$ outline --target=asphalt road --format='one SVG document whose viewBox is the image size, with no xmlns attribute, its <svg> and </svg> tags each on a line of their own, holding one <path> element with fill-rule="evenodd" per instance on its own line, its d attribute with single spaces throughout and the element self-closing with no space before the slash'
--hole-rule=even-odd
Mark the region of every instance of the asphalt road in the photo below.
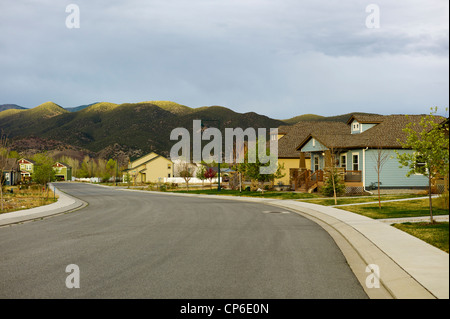
<svg viewBox="0 0 450 319">
<path fill-rule="evenodd" d="M 281 213 L 280 209 L 261 204 L 238 202 L 227 200 L 184 197 L 115 190 L 92 185 L 73 183 L 59 183 L 58 188 L 89 203 L 87 207 L 74 212 L 41 220 L 0 228 L 0 298 L 157 298 L 182 299 L 212 298 L 251 299 L 349 298 L 354 299 L 367 297 L 339 249 L 327 232 L 311 221 L 295 213 Z M 80 288 L 66 288 L 66 278 L 75 274 L 65 270 L 70 263 L 79 266 Z"/>
</svg>

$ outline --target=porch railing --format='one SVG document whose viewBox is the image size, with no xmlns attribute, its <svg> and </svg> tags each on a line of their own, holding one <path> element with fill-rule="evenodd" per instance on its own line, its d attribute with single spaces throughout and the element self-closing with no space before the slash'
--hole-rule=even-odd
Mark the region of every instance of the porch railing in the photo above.
<svg viewBox="0 0 450 319">
<path fill-rule="evenodd" d="M 344 181 L 347 182 L 361 182 L 362 180 L 362 171 L 356 170 L 358 171 L 350 171 L 346 170 L 345 172 L 345 176 Z"/>
</svg>

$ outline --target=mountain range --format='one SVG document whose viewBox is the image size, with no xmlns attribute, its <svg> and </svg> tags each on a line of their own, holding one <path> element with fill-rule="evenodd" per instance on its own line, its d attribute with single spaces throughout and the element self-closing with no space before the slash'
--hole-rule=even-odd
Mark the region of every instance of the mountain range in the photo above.
<svg viewBox="0 0 450 319">
<path fill-rule="evenodd" d="M 207 126 L 218 127 L 223 131 L 225 127 L 258 128 L 274 128 L 284 125 L 291 125 L 304 120 L 313 121 L 346 121 L 353 113 L 330 117 L 326 117 L 312 114 L 307 114 L 284 120 L 274 119 L 253 112 L 243 113 L 238 113 L 228 108 L 220 106 L 209 106 L 193 108 L 170 101 L 150 101 L 146 102 L 118 104 L 106 102 L 98 102 L 73 108 L 64 108 L 53 102 L 47 102 L 30 109 L 13 104 L 0 105 L 0 129 L 10 138 L 13 148 L 21 152 L 52 150 L 74 154 L 86 154 L 107 158 L 121 155 L 133 158 L 141 156 L 150 151 L 154 151 L 164 156 L 168 156 L 171 148 L 175 141 L 170 141 L 170 133 L 174 128 L 183 127 L 192 132 L 192 124 L 194 119 L 202 119 Z"/>
</svg>

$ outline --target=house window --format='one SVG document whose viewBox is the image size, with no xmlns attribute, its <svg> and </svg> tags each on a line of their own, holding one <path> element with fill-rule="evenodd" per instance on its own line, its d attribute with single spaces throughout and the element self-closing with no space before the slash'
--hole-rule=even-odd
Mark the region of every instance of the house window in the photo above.
<svg viewBox="0 0 450 319">
<path fill-rule="evenodd" d="M 172 177 L 171 176 L 170 172 L 168 175 L 168 178 Z"/>
<path fill-rule="evenodd" d="M 319 158 L 320 157 L 316 156 L 314 158 L 314 171 L 318 171 L 319 169 Z"/>
<path fill-rule="evenodd" d="M 341 155 L 340 158 L 340 167 L 346 169 L 346 165 L 347 155 L 345 154 L 343 155 Z"/>
<path fill-rule="evenodd" d="M 359 169 L 359 154 L 357 153 L 352 155 L 352 161 L 353 169 L 354 171 L 358 171 Z"/>
<path fill-rule="evenodd" d="M 315 140 L 313 137 L 312 142 L 312 146 L 315 147 L 315 143 L 316 145 Z"/>
<path fill-rule="evenodd" d="M 354 123 L 353 126 L 353 130 L 359 130 L 359 123 Z"/>
<path fill-rule="evenodd" d="M 171 164 L 168 164 L 167 167 L 167 169 L 171 169 Z"/>
</svg>

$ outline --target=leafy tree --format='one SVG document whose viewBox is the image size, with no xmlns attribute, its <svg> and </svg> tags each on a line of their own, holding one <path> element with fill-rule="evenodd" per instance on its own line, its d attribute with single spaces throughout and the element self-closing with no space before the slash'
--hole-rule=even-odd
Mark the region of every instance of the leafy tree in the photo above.
<svg viewBox="0 0 450 319">
<path fill-rule="evenodd" d="M 204 186 L 204 180 L 208 178 L 205 177 L 206 170 L 206 166 L 202 165 L 200 165 L 200 166 L 197 170 L 196 174 L 196 178 L 200 179 L 202 182 L 202 189 Z"/>
<path fill-rule="evenodd" d="M 258 182 L 261 190 L 264 191 L 264 183 L 268 182 L 272 182 L 276 179 L 280 179 L 286 175 L 281 172 L 284 170 L 284 165 L 277 164 L 277 168 L 275 172 L 270 174 L 261 174 L 261 168 L 267 166 L 267 164 L 263 164 L 260 160 L 259 156 L 251 156 L 255 159 L 254 163 L 249 163 L 249 155 L 253 155 L 258 154 L 258 141 L 256 141 L 254 149 L 248 149 L 244 157 L 244 163 L 238 164 L 238 171 L 242 172 L 246 176 L 251 179 Z M 266 155 L 270 156 L 270 149 L 266 149 Z"/>
<path fill-rule="evenodd" d="M 402 167 L 407 167 L 409 170 L 407 174 L 408 177 L 417 173 L 422 174 L 428 178 L 428 183 L 429 205 L 431 223 L 434 222 L 433 217 L 432 200 L 431 196 L 432 190 L 431 186 L 433 179 L 439 176 L 448 176 L 449 170 L 449 140 L 444 131 L 448 131 L 448 122 L 444 123 L 442 118 L 436 117 L 437 107 L 431 109 L 430 114 L 422 117 L 419 123 L 410 122 L 403 130 L 406 134 L 406 140 L 401 142 L 403 148 L 415 150 L 413 153 L 400 153 L 396 151 L 398 161 Z"/>
<path fill-rule="evenodd" d="M 55 172 L 53 168 L 54 162 L 53 158 L 52 158 L 45 153 L 41 153 L 34 155 L 33 159 L 35 162 L 33 176 L 33 181 L 39 184 L 44 185 L 52 181 L 55 181 Z"/>
<path fill-rule="evenodd" d="M 101 174 L 103 182 L 104 181 L 108 181 L 112 176 L 116 176 L 116 161 L 112 159 L 109 159 L 108 162 L 106 162 L 104 171 Z M 102 167 L 104 165 L 99 165 L 99 167 Z"/>
<path fill-rule="evenodd" d="M 204 174 L 205 178 L 209 180 L 210 182 L 210 189 L 212 189 L 212 179 L 216 177 L 217 173 L 213 168 L 209 167 L 205 172 Z"/>
<path fill-rule="evenodd" d="M 64 155 L 60 157 L 57 160 L 67 164 L 68 165 L 72 168 L 72 175 L 76 177 L 80 177 L 79 175 L 80 161 L 76 158 L 75 158 L 68 156 Z"/>
</svg>

